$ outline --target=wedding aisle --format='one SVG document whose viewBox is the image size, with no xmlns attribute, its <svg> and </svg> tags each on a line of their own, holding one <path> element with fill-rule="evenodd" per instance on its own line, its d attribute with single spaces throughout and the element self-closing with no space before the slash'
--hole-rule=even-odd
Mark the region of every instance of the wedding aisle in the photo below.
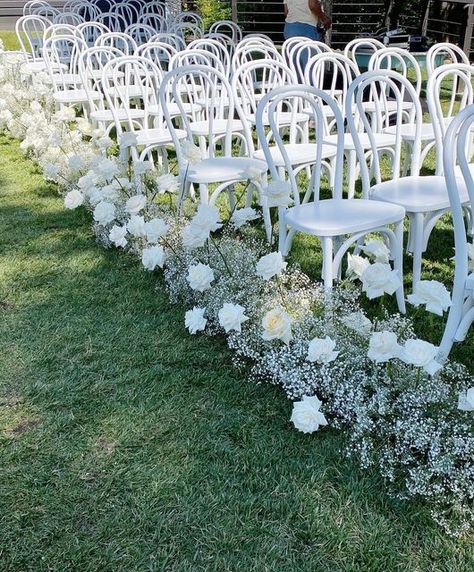
<svg viewBox="0 0 474 572">
<path fill-rule="evenodd" d="M 189 336 L 182 327 L 184 310 L 171 307 L 159 276 L 142 271 L 134 259 L 96 244 L 86 211 L 64 211 L 62 200 L 30 161 L 24 159 L 16 142 L 0 138 L 0 448 L 2 459 L 0 474 L 1 570 L 66 570 L 287 571 L 473 570 L 473 546 L 442 535 L 422 506 L 391 501 L 380 480 L 350 464 L 340 453 L 345 436 L 330 430 L 311 438 L 295 431 L 289 421 L 292 404 L 279 389 L 251 384 L 231 366 L 230 352 L 214 338 Z"/>
</svg>

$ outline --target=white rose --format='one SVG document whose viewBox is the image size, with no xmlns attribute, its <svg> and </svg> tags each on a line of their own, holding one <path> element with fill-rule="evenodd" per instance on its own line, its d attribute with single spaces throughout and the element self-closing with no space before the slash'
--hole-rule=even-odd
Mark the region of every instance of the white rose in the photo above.
<svg viewBox="0 0 474 572">
<path fill-rule="evenodd" d="M 56 118 L 60 121 L 74 121 L 76 117 L 76 112 L 74 108 L 72 107 L 63 107 L 62 109 L 58 110 L 55 114 L 55 118 Z"/>
<path fill-rule="evenodd" d="M 287 208 L 292 201 L 291 195 L 292 191 L 290 183 L 286 181 L 280 180 L 274 180 L 269 183 L 264 192 L 267 199 L 267 207 L 280 207 Z"/>
<path fill-rule="evenodd" d="M 120 146 L 126 148 L 134 146 L 136 146 L 138 142 L 137 135 L 133 132 L 124 132 L 120 135 L 119 142 Z"/>
<path fill-rule="evenodd" d="M 250 221 L 259 218 L 260 215 L 251 207 L 248 207 L 236 210 L 235 210 L 231 218 L 231 222 L 237 230 Z"/>
<path fill-rule="evenodd" d="M 153 168 L 153 164 L 149 161 L 136 161 L 133 165 L 133 169 L 135 174 L 139 176 L 143 175 L 152 170 Z"/>
<path fill-rule="evenodd" d="M 318 430 L 320 426 L 327 426 L 327 421 L 324 415 L 320 410 L 321 404 L 320 400 L 316 397 L 304 396 L 301 401 L 294 403 L 291 419 L 296 429 L 304 433 L 312 433 Z"/>
<path fill-rule="evenodd" d="M 276 308 L 266 313 L 262 320 L 262 326 L 264 330 L 262 338 L 267 341 L 278 339 L 282 340 L 286 344 L 288 345 L 292 338 L 292 333 L 291 329 L 292 321 L 287 312 L 280 308 Z"/>
<path fill-rule="evenodd" d="M 202 228 L 195 225 L 191 223 L 184 228 L 182 232 L 182 239 L 183 247 L 186 248 L 192 249 L 204 246 L 206 241 L 209 237 L 209 232 Z"/>
<path fill-rule="evenodd" d="M 66 209 L 74 209 L 80 206 L 84 203 L 84 198 L 83 194 L 79 191 L 75 189 L 67 193 L 64 199 L 64 205 Z"/>
<path fill-rule="evenodd" d="M 442 365 L 435 361 L 438 353 L 438 348 L 430 343 L 422 340 L 410 339 L 405 344 L 402 350 L 400 357 L 405 363 L 419 367 L 424 369 L 429 375 L 433 375 L 442 368 Z"/>
<path fill-rule="evenodd" d="M 75 172 L 79 171 L 84 168 L 84 162 L 83 158 L 79 155 L 74 155 L 70 157 L 69 157 L 68 161 L 69 167 L 73 172 Z"/>
<path fill-rule="evenodd" d="M 409 295 L 407 298 L 410 303 L 416 306 L 425 305 L 427 311 L 431 312 L 440 316 L 451 306 L 451 298 L 449 293 L 445 286 L 439 282 L 433 280 L 431 281 L 420 281 L 415 285 L 413 294 Z"/>
<path fill-rule="evenodd" d="M 357 255 L 348 254 L 348 272 L 351 278 L 360 278 L 364 272 L 370 265 L 370 261 L 367 259 Z"/>
<path fill-rule="evenodd" d="M 55 180 L 58 176 L 61 170 L 59 165 L 51 163 L 47 163 L 43 168 L 44 176 L 45 174 L 46 179 L 53 180 Z"/>
<path fill-rule="evenodd" d="M 138 238 L 142 237 L 146 237 L 146 230 L 144 218 L 137 215 L 132 216 L 127 224 L 128 231 L 135 237 Z"/>
<path fill-rule="evenodd" d="M 201 331 L 205 329 L 208 320 L 204 318 L 205 308 L 194 307 L 193 309 L 186 312 L 185 317 L 185 325 L 188 329 L 191 334 L 195 334 L 199 331 Z"/>
<path fill-rule="evenodd" d="M 170 173 L 157 177 L 156 182 L 158 191 L 160 194 L 169 193 L 175 193 L 179 188 L 179 182 L 178 178 Z"/>
<path fill-rule="evenodd" d="M 192 289 L 197 291 L 202 292 L 209 289 L 214 278 L 214 274 L 212 269 L 207 265 L 200 263 L 196 264 L 198 265 L 190 266 L 188 270 L 187 281 Z"/>
<path fill-rule="evenodd" d="M 222 226 L 220 216 L 219 210 L 215 206 L 204 204 L 200 204 L 196 213 L 192 220 L 193 225 L 201 227 L 209 232 L 213 232 L 217 230 Z"/>
<path fill-rule="evenodd" d="M 125 247 L 128 242 L 125 238 L 127 234 L 127 229 L 126 225 L 122 226 L 114 225 L 111 229 L 109 235 L 109 240 L 117 247 Z"/>
<path fill-rule="evenodd" d="M 374 258 L 376 262 L 387 264 L 389 263 L 390 251 L 384 242 L 380 240 L 373 239 L 366 241 L 365 245 L 362 249 L 364 253 Z"/>
<path fill-rule="evenodd" d="M 168 230 L 168 226 L 165 221 L 159 218 L 155 218 L 145 223 L 145 229 L 147 240 L 151 243 L 156 243 L 161 238 L 167 234 Z"/>
<path fill-rule="evenodd" d="M 369 343 L 368 358 L 377 363 L 383 363 L 400 356 L 401 348 L 399 344 L 395 333 L 387 331 L 381 332 L 374 332 L 371 337 Z"/>
<path fill-rule="evenodd" d="M 257 275 L 267 281 L 273 277 L 277 275 L 281 275 L 286 268 L 287 264 L 283 259 L 281 252 L 273 252 L 260 258 L 256 266 L 256 271 Z"/>
<path fill-rule="evenodd" d="M 112 146 L 113 145 L 113 141 L 110 137 L 106 136 L 100 138 L 95 140 L 95 142 L 98 148 L 102 150 L 106 150 Z"/>
<path fill-rule="evenodd" d="M 142 194 L 138 194 L 131 197 L 127 200 L 125 206 L 125 210 L 131 214 L 134 215 L 138 214 L 141 210 L 145 208 L 147 201 L 146 197 Z"/>
<path fill-rule="evenodd" d="M 78 118 L 77 121 L 77 126 L 79 130 L 82 134 L 86 136 L 90 136 L 92 133 L 93 127 L 92 125 L 87 119 L 83 118 Z"/>
<path fill-rule="evenodd" d="M 33 100 L 30 104 L 30 109 L 35 113 L 39 113 L 42 111 L 42 107 L 40 103 L 36 100 Z M 0 110 L 2 107 L 1 102 L 0 104 Z M 0 102 L 3 101 L 5 100 L 0 100 Z"/>
<path fill-rule="evenodd" d="M 369 299 L 373 299 L 381 296 L 385 293 L 392 295 L 402 284 L 397 272 L 391 269 L 390 264 L 374 263 L 369 266 L 363 273 L 361 277 L 363 289 Z"/>
<path fill-rule="evenodd" d="M 100 202 L 104 200 L 105 200 L 105 198 L 102 192 L 102 189 L 98 187 L 93 187 L 89 189 L 88 189 L 87 193 L 89 201 L 92 205 L 96 205 Z M 110 201 L 105 201 L 108 202 L 112 202 Z"/>
<path fill-rule="evenodd" d="M 218 313 L 219 324 L 223 327 L 226 333 L 228 333 L 233 330 L 240 333 L 242 323 L 250 319 L 244 314 L 245 308 L 238 304 L 225 303 Z"/>
<path fill-rule="evenodd" d="M 185 160 L 192 164 L 196 164 L 203 160 L 203 155 L 199 147 L 196 146 L 193 142 L 189 141 L 184 141 L 181 146 L 181 150 Z"/>
<path fill-rule="evenodd" d="M 165 253 L 163 249 L 160 245 L 155 246 L 143 249 L 142 254 L 142 263 L 145 269 L 149 271 L 153 271 L 158 265 L 162 269 L 165 262 Z"/>
<path fill-rule="evenodd" d="M 263 172 L 266 172 L 266 167 L 260 168 L 250 165 L 245 171 L 245 176 L 251 181 L 255 181 L 259 180 L 262 176 Z"/>
<path fill-rule="evenodd" d="M 113 221 L 115 217 L 115 206 L 111 203 L 106 202 L 102 201 L 97 204 L 94 210 L 93 217 L 96 222 L 101 225 L 106 225 Z"/>
<path fill-rule="evenodd" d="M 96 165 L 95 170 L 96 174 L 107 181 L 113 179 L 118 172 L 118 168 L 114 161 L 110 159 L 103 159 Z"/>
<path fill-rule="evenodd" d="M 360 334 L 367 335 L 371 332 L 372 327 L 372 323 L 361 311 L 351 313 L 341 319 L 345 326 L 352 330 L 359 332 Z"/>
<path fill-rule="evenodd" d="M 464 392 L 460 392 L 458 400 L 458 409 L 462 411 L 474 411 L 474 387 Z"/>
<path fill-rule="evenodd" d="M 316 362 L 324 364 L 328 364 L 336 359 L 339 353 L 340 352 L 334 351 L 337 343 L 328 336 L 324 339 L 318 338 L 314 338 L 309 344 L 307 358 L 308 361 L 312 362 Z"/>
<path fill-rule="evenodd" d="M 118 190 L 117 185 L 113 184 L 109 184 L 102 187 L 102 196 L 103 196 L 105 200 L 110 200 L 108 201 L 113 202 L 119 198 L 120 194 Z"/>
</svg>

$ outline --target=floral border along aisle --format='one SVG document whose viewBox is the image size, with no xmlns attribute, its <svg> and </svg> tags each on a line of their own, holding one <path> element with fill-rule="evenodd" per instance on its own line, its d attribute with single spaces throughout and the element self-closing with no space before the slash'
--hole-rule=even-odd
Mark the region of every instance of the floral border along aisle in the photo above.
<svg viewBox="0 0 474 572">
<path fill-rule="evenodd" d="M 176 196 L 184 183 L 169 173 L 157 173 L 149 162 L 130 162 L 126 150 L 137 142 L 129 133 L 117 144 L 105 133 L 95 129 L 72 109 L 55 112 L 46 76 L 23 77 L 18 57 L 5 51 L 0 57 L 0 131 L 21 141 L 21 149 L 42 168 L 45 178 L 57 183 L 67 209 L 83 207 L 92 212 L 94 232 L 103 246 L 120 248 L 138 256 L 147 272 L 161 267 L 171 302 L 186 308 L 185 326 L 191 334 L 225 335 L 237 367 L 243 367 L 253 381 L 280 385 L 294 404 L 292 421 L 298 430 L 309 434 L 324 426 L 347 429 L 347 453 L 365 468 L 374 466 L 385 479 L 397 498 L 427 500 L 434 518 L 450 534 L 461 534 L 474 524 L 474 382 L 464 367 L 451 361 L 442 366 L 436 362 L 437 347 L 415 337 L 410 320 L 397 314 L 383 316 L 373 323 L 364 315 L 358 301 L 362 290 L 354 286 L 336 289 L 330 296 L 295 265 L 287 265 L 279 253 L 270 252 L 254 222 L 261 215 L 253 208 L 236 209 L 223 221 L 217 207 L 188 203 L 183 214 L 176 212 Z M 371 238 L 361 250 L 367 257 L 356 254 L 349 256 L 349 271 L 353 279 L 360 279 L 363 291 L 370 299 L 395 292 L 399 279 L 390 267 L 384 243 Z M 451 303 L 448 291 L 438 282 L 422 282 L 409 301 L 441 316 Z M 267 189 L 270 206 L 289 200 L 281 183 Z M 190 161 L 199 161 L 199 150 L 188 142 L 186 152 Z"/>
</svg>

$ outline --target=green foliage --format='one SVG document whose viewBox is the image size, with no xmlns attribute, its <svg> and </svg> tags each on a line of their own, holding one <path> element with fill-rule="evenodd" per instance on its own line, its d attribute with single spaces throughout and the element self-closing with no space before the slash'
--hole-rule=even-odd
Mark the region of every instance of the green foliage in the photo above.
<svg viewBox="0 0 474 572">
<path fill-rule="evenodd" d="M 231 16 L 231 11 L 230 4 L 221 2 L 218 0 L 197 0 L 196 4 L 199 11 L 203 18 L 205 27 L 207 29 L 217 20 L 229 19 Z"/>
</svg>

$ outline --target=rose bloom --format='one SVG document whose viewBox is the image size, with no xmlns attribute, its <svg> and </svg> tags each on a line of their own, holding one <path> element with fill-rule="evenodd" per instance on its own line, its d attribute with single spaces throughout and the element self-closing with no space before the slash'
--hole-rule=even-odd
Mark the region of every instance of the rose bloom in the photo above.
<svg viewBox="0 0 474 572">
<path fill-rule="evenodd" d="M 66 194 L 64 201 L 64 205 L 66 209 L 74 209 L 80 206 L 84 203 L 84 196 L 80 191 L 76 190 L 72 190 Z"/>
<path fill-rule="evenodd" d="M 68 163 L 69 167 L 72 171 L 76 172 L 79 171 L 84 168 L 84 162 L 83 158 L 79 155 L 74 155 L 70 157 L 69 156 Z"/>
<path fill-rule="evenodd" d="M 214 274 L 212 269 L 207 265 L 200 263 L 196 264 L 198 265 L 190 266 L 188 270 L 187 281 L 192 289 L 197 291 L 202 292 L 209 289 L 214 278 Z"/>
<path fill-rule="evenodd" d="M 440 316 L 451 306 L 451 298 L 448 291 L 444 285 L 437 281 L 432 280 L 430 281 L 420 281 L 415 285 L 413 294 L 407 296 L 407 298 L 410 303 L 416 306 L 425 305 L 427 311 L 431 312 Z"/>
<path fill-rule="evenodd" d="M 153 271 L 157 266 L 163 268 L 165 261 L 165 253 L 163 249 L 160 245 L 152 246 L 153 247 L 145 248 L 142 252 L 142 263 L 145 269 L 149 271 Z"/>
<path fill-rule="evenodd" d="M 127 224 L 128 231 L 136 238 L 141 238 L 146 237 L 146 230 L 144 218 L 141 216 L 135 215 L 132 216 Z"/>
<path fill-rule="evenodd" d="M 200 148 L 195 145 L 192 141 L 186 141 L 182 143 L 181 148 L 182 153 L 186 161 L 187 161 L 191 164 L 196 164 L 202 161 L 203 157 L 202 153 Z"/>
<path fill-rule="evenodd" d="M 146 234 L 147 240 L 151 243 L 155 243 L 167 233 L 169 228 L 165 221 L 159 218 L 155 218 L 147 222 L 146 222 L 144 226 Z"/>
<path fill-rule="evenodd" d="M 467 411 L 471 412 L 474 411 L 474 387 L 468 389 L 468 390 L 459 394 L 458 403 L 458 409 L 462 411 Z"/>
<path fill-rule="evenodd" d="M 222 225 L 219 211 L 216 206 L 205 204 L 199 204 L 197 211 L 191 222 L 194 226 L 198 226 L 203 228 L 208 232 L 213 232 L 219 229 Z"/>
<path fill-rule="evenodd" d="M 298 431 L 305 433 L 312 433 L 318 430 L 320 426 L 327 426 L 327 421 L 324 415 L 320 410 L 321 402 L 316 396 L 310 397 L 305 395 L 302 400 L 293 404 L 293 410 L 291 420 Z"/>
<path fill-rule="evenodd" d="M 370 265 L 370 261 L 367 259 L 357 255 L 348 254 L 348 271 L 350 275 L 354 278 L 360 278 L 364 272 Z"/>
<path fill-rule="evenodd" d="M 364 253 L 370 256 L 374 257 L 375 261 L 381 263 L 388 264 L 389 262 L 390 251 L 384 242 L 380 240 L 372 239 L 365 243 L 365 245 L 362 249 Z"/>
<path fill-rule="evenodd" d="M 405 343 L 400 356 L 405 363 L 418 367 L 423 368 L 429 375 L 433 375 L 439 371 L 443 366 L 436 361 L 436 359 L 438 352 L 438 348 L 430 343 L 422 340 L 410 339 Z"/>
<path fill-rule="evenodd" d="M 204 318 L 205 308 L 194 307 L 192 310 L 188 310 L 185 315 L 185 325 L 188 329 L 191 334 L 195 334 L 199 331 L 201 331 L 205 329 L 208 320 Z"/>
<path fill-rule="evenodd" d="M 368 355 L 369 359 L 378 363 L 383 363 L 400 356 L 401 347 L 399 346 L 396 334 L 388 331 L 381 332 L 374 332 L 370 338 Z"/>
<path fill-rule="evenodd" d="M 381 296 L 385 293 L 392 295 L 401 285 L 401 281 L 396 271 L 392 270 L 389 264 L 375 263 L 369 266 L 363 273 L 361 277 L 363 289 L 369 299 L 373 299 Z"/>
<path fill-rule="evenodd" d="M 135 161 L 133 165 L 133 169 L 135 174 L 139 176 L 143 175 L 152 170 L 153 168 L 153 164 L 149 161 Z"/>
<path fill-rule="evenodd" d="M 291 194 L 292 190 L 289 182 L 280 180 L 275 180 L 270 182 L 266 189 L 265 188 L 264 194 L 267 199 L 267 207 L 280 207 L 285 208 L 289 206 L 292 201 Z"/>
<path fill-rule="evenodd" d="M 131 197 L 126 201 L 125 207 L 126 211 L 133 215 L 138 214 L 141 210 L 145 208 L 147 201 L 146 197 L 142 194 L 138 194 Z"/>
<path fill-rule="evenodd" d="M 179 188 L 179 181 L 177 177 L 170 173 L 157 177 L 156 181 L 158 192 L 161 194 L 167 193 L 172 193 L 176 192 Z"/>
<path fill-rule="evenodd" d="M 279 339 L 288 345 L 292 338 L 292 333 L 291 329 L 292 321 L 287 312 L 280 308 L 276 308 L 266 313 L 262 320 L 262 326 L 264 330 L 262 338 L 267 341 Z"/>
<path fill-rule="evenodd" d="M 267 168 L 265 164 L 263 164 L 261 168 L 252 165 L 248 167 L 245 171 L 245 176 L 251 181 L 255 181 L 261 178 L 263 173 L 266 172 Z"/>
<path fill-rule="evenodd" d="M 112 180 L 118 172 L 118 168 L 116 164 L 113 160 L 109 159 L 102 159 L 96 166 L 94 170 L 96 173 L 98 175 L 107 181 Z"/>
<path fill-rule="evenodd" d="M 352 330 L 354 330 L 364 335 L 368 335 L 371 331 L 372 327 L 372 322 L 361 312 L 354 312 L 342 317 L 342 321 L 345 326 Z"/>
<path fill-rule="evenodd" d="M 309 343 L 307 360 L 311 362 L 316 362 L 324 364 L 328 364 L 336 359 L 339 353 L 340 352 L 334 351 L 337 343 L 328 336 L 325 339 L 315 338 Z"/>
<path fill-rule="evenodd" d="M 97 204 L 94 210 L 93 216 L 95 221 L 99 224 L 103 226 L 108 224 L 114 220 L 115 216 L 115 206 L 111 203 L 106 202 L 102 201 Z"/>
<path fill-rule="evenodd" d="M 234 331 L 241 332 L 241 324 L 249 319 L 244 313 L 245 312 L 245 308 L 238 304 L 225 303 L 218 313 L 219 324 L 223 327 L 226 333 L 228 333 L 233 330 Z"/>
<path fill-rule="evenodd" d="M 258 219 L 260 215 L 251 207 L 244 208 L 235 210 L 231 218 L 231 222 L 237 230 L 252 220 Z"/>
<path fill-rule="evenodd" d="M 191 223 L 185 227 L 182 232 L 182 243 L 184 248 L 192 249 L 204 246 L 205 242 L 209 237 L 209 231 L 203 228 L 196 226 Z"/>
<path fill-rule="evenodd" d="M 287 263 L 283 259 L 281 252 L 273 252 L 260 258 L 256 266 L 256 271 L 257 275 L 267 281 L 276 275 L 280 275 L 287 268 Z"/>
<path fill-rule="evenodd" d="M 125 132 L 120 135 L 120 146 L 125 148 L 135 146 L 138 144 L 137 135 L 133 132 Z"/>
<path fill-rule="evenodd" d="M 109 235 L 109 240 L 117 247 L 125 247 L 128 242 L 125 238 L 127 234 L 127 229 L 126 225 L 122 226 L 114 225 L 111 229 Z"/>
</svg>

